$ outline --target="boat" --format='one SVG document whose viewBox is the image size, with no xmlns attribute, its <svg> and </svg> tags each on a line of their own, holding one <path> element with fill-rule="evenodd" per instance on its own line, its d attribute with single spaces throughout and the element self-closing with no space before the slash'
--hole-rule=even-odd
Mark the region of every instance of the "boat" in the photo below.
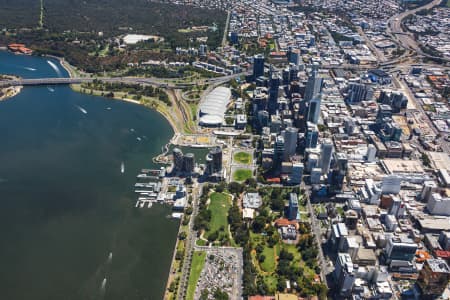
<svg viewBox="0 0 450 300">
<path fill-rule="evenodd" d="M 123 161 L 121 164 L 121 173 L 124 173 L 125 171 L 125 166 Z"/>
<path fill-rule="evenodd" d="M 85 109 L 80 106 L 76 105 L 76 106 L 82 113 L 87 114 L 88 113 Z"/>
</svg>

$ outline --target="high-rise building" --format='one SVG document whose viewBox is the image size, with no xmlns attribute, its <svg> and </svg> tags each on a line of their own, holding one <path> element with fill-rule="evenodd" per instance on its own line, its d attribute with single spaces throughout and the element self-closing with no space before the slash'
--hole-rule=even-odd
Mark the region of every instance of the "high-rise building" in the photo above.
<svg viewBox="0 0 450 300">
<path fill-rule="evenodd" d="M 276 165 L 278 166 L 283 160 L 284 153 L 285 149 L 285 141 L 283 137 L 284 136 L 279 135 L 278 137 L 277 135 L 274 145 L 274 160 Z"/>
<path fill-rule="evenodd" d="M 292 166 L 292 171 L 290 179 L 290 183 L 296 185 L 300 184 L 301 183 L 304 167 L 304 166 L 302 163 L 298 162 L 294 162 Z"/>
<path fill-rule="evenodd" d="M 289 198 L 288 220 L 296 220 L 298 215 L 298 197 L 296 193 L 290 193 Z"/>
<path fill-rule="evenodd" d="M 445 194 L 445 190 L 440 193 L 436 192 L 437 193 L 431 193 L 427 205 L 427 209 L 430 213 L 431 214 L 435 215 L 450 216 L 450 197 L 449 197 Z"/>
<path fill-rule="evenodd" d="M 447 287 L 450 280 L 450 268 L 444 260 L 440 259 L 427 259 L 424 264 L 423 267 L 419 273 L 417 283 L 421 290 L 422 294 L 421 299 L 434 299 L 442 295 Z"/>
<path fill-rule="evenodd" d="M 366 157 L 367 162 L 372 163 L 370 162 L 374 162 L 376 158 L 376 154 L 377 150 L 375 146 L 373 144 L 369 144 L 368 147 Z"/>
<path fill-rule="evenodd" d="M 355 103 L 368 100 L 371 100 L 373 96 L 373 91 L 371 87 L 364 84 L 356 83 L 350 83 L 347 90 L 348 90 L 348 95 L 346 99 L 348 103 Z"/>
<path fill-rule="evenodd" d="M 321 93 L 323 81 L 323 78 L 318 75 L 317 67 L 315 65 L 311 75 L 308 79 L 307 85 L 306 86 L 304 98 L 306 102 L 308 102 L 317 94 Z"/>
<path fill-rule="evenodd" d="M 289 67 L 290 77 L 290 83 L 294 82 L 292 81 L 297 81 L 299 79 L 298 72 L 299 74 L 299 69 L 298 65 L 292 64 L 291 63 Z"/>
<path fill-rule="evenodd" d="M 298 49 L 294 49 L 289 52 L 289 62 L 295 64 L 295 65 L 299 65 L 301 62 L 301 51 Z"/>
<path fill-rule="evenodd" d="M 382 182 L 382 193 L 385 194 L 397 194 L 400 192 L 401 186 L 401 177 L 396 175 L 388 175 L 383 177 Z"/>
<path fill-rule="evenodd" d="M 329 139 L 325 139 L 322 144 L 321 147 L 320 162 L 320 166 L 322 170 L 322 174 L 328 174 L 329 170 L 330 170 L 330 166 L 333 150 L 333 144 L 331 140 Z"/>
<path fill-rule="evenodd" d="M 276 112 L 278 105 L 278 97 L 280 88 L 281 80 L 281 76 L 279 72 L 277 70 L 271 69 L 269 81 L 268 100 L 268 110 L 270 114 L 274 114 Z"/>
<path fill-rule="evenodd" d="M 298 133 L 298 129 L 293 127 L 289 127 L 284 131 L 285 147 L 284 160 L 286 161 L 292 156 L 295 154 L 297 147 Z"/>
<path fill-rule="evenodd" d="M 339 253 L 335 265 L 334 276 L 336 280 L 337 289 L 341 297 L 347 297 L 351 296 L 354 283 L 356 278 L 355 269 L 351 258 L 348 253 Z"/>
<path fill-rule="evenodd" d="M 317 145 L 318 140 L 319 132 L 317 125 L 313 123 L 309 122 L 307 122 L 307 129 L 305 139 L 305 148 L 315 148 Z"/>
<path fill-rule="evenodd" d="M 172 152 L 173 156 L 173 171 L 176 172 L 181 172 L 183 169 L 183 155 L 182 151 L 178 148 L 174 148 Z"/>
<path fill-rule="evenodd" d="M 321 94 L 317 94 L 310 100 L 308 108 L 308 114 L 307 121 L 312 123 L 317 124 L 319 120 L 321 109 Z"/>
<path fill-rule="evenodd" d="M 232 31 L 230 34 L 230 42 L 235 45 L 236 44 L 240 43 L 239 42 L 239 37 L 237 32 L 236 31 Z"/>
<path fill-rule="evenodd" d="M 188 154 L 184 155 L 183 162 L 183 171 L 187 173 L 193 173 L 195 166 L 195 157 L 193 153 L 186 153 Z"/>
<path fill-rule="evenodd" d="M 356 127 L 355 123 L 352 118 L 346 118 L 344 121 L 344 125 L 345 131 L 348 135 L 352 135 L 354 132 Z"/>
<path fill-rule="evenodd" d="M 399 236 L 401 237 L 393 236 L 388 240 L 385 250 L 386 261 L 390 262 L 393 260 L 412 261 L 415 256 L 416 251 L 418 247 L 416 243 L 411 239 L 405 236 Z"/>
<path fill-rule="evenodd" d="M 221 171 L 222 169 L 222 149 L 219 147 L 215 147 L 209 151 L 213 159 L 213 161 L 214 169 L 217 171 Z"/>
<path fill-rule="evenodd" d="M 222 169 L 222 149 L 219 147 L 215 147 L 211 149 L 206 158 L 207 166 L 207 173 L 212 174 L 220 172 Z"/>
<path fill-rule="evenodd" d="M 253 75 L 253 79 L 255 80 L 259 77 L 264 75 L 264 55 L 260 54 L 258 54 L 254 56 Z"/>
</svg>

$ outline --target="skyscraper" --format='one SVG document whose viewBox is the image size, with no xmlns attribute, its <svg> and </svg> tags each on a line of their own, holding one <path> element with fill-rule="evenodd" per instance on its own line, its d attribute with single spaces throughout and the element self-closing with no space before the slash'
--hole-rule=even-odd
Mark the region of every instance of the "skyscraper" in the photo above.
<svg viewBox="0 0 450 300">
<path fill-rule="evenodd" d="M 222 149 L 219 147 L 215 147 L 211 149 L 206 158 L 207 166 L 207 173 L 212 174 L 220 172 L 222 169 Z"/>
<path fill-rule="evenodd" d="M 367 100 L 370 100 L 373 96 L 373 91 L 371 87 L 364 84 L 356 83 L 351 83 L 348 87 L 348 95 L 346 99 L 348 103 L 355 103 Z"/>
<path fill-rule="evenodd" d="M 274 145 L 274 157 L 275 163 L 277 166 L 283 161 L 283 157 L 285 148 L 285 141 L 283 137 L 284 136 L 279 135 L 278 137 L 277 135 Z"/>
<path fill-rule="evenodd" d="M 312 99 L 315 95 L 320 93 L 322 89 L 323 78 L 319 77 L 317 69 L 317 67 L 314 67 L 314 68 L 311 75 L 308 79 L 308 80 L 305 91 L 304 99 L 308 102 Z"/>
<path fill-rule="evenodd" d="M 307 121 L 317 124 L 320 116 L 321 106 L 321 94 L 317 94 L 309 101 L 308 114 Z"/>
<path fill-rule="evenodd" d="M 258 54 L 254 56 L 253 75 L 253 79 L 255 80 L 259 77 L 264 75 L 264 55 L 260 54 Z"/>
<path fill-rule="evenodd" d="M 182 151 L 178 148 L 174 148 L 172 153 L 173 155 L 173 170 L 174 172 L 178 172 L 182 171 L 183 167 L 183 155 Z"/>
<path fill-rule="evenodd" d="M 289 198 L 288 220 L 296 220 L 298 215 L 298 197 L 296 193 L 290 193 Z"/>
<path fill-rule="evenodd" d="M 289 127 L 285 130 L 284 134 L 285 142 L 285 146 L 284 159 L 285 161 L 295 154 L 297 147 L 298 133 L 298 129 L 293 127 Z"/>
<path fill-rule="evenodd" d="M 333 144 L 331 140 L 329 139 L 325 139 L 327 140 L 324 140 L 321 146 L 320 162 L 320 166 L 322 170 L 322 174 L 328 174 L 328 173 L 330 169 L 330 165 L 332 156 L 333 148 Z"/>
<path fill-rule="evenodd" d="M 194 171 L 195 163 L 195 157 L 193 153 L 188 153 L 184 156 L 183 163 L 183 171 L 188 173 L 192 173 Z"/>
<path fill-rule="evenodd" d="M 271 68 L 269 82 L 269 87 L 268 94 L 269 92 L 268 101 L 268 110 L 271 115 L 275 113 L 277 109 L 278 103 L 278 98 L 279 90 L 282 79 L 279 71 L 272 69 Z"/>
<path fill-rule="evenodd" d="M 305 148 L 315 148 L 317 145 L 318 137 L 319 133 L 317 125 L 313 123 L 309 122 L 307 124 L 307 128 L 305 140 Z"/>
</svg>

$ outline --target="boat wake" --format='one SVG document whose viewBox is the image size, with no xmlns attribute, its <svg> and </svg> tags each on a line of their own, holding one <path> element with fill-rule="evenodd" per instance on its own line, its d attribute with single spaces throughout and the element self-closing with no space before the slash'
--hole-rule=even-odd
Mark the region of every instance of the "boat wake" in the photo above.
<svg viewBox="0 0 450 300">
<path fill-rule="evenodd" d="M 51 61 L 49 60 L 47 60 L 47 62 L 57 74 L 57 75 L 61 77 L 62 75 L 62 74 L 57 65 Z"/>
<path fill-rule="evenodd" d="M 87 114 L 88 112 L 83 108 L 81 106 L 75 105 L 82 113 Z"/>
<path fill-rule="evenodd" d="M 33 71 L 37 71 L 37 69 L 29 67 L 22 67 L 26 70 L 35 72 Z"/>
<path fill-rule="evenodd" d="M 46 88 L 51 92 L 54 92 L 55 90 L 53 88 L 49 87 Z"/>
</svg>

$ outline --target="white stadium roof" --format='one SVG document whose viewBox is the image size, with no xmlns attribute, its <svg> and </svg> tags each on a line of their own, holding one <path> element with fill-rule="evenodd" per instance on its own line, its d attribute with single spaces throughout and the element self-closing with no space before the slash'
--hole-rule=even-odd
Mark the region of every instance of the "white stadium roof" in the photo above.
<svg viewBox="0 0 450 300">
<path fill-rule="evenodd" d="M 200 117 L 201 115 L 200 123 L 207 125 L 207 124 L 211 125 L 216 124 L 220 125 L 223 121 L 224 117 L 227 107 L 231 100 L 231 90 L 226 87 L 217 87 L 210 93 L 206 96 L 204 101 L 200 105 Z"/>
</svg>

